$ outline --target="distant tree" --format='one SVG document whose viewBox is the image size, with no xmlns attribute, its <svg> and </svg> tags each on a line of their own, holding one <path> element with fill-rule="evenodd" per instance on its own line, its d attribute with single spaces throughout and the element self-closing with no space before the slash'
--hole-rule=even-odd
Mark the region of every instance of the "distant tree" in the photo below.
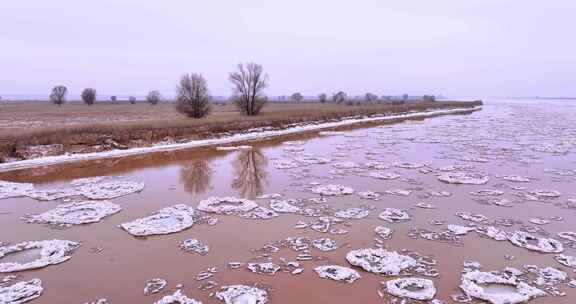
<svg viewBox="0 0 576 304">
<path fill-rule="evenodd" d="M 268 85 L 268 75 L 263 72 L 262 66 L 254 63 L 247 63 L 245 67 L 242 63 L 238 65 L 238 71 L 230 73 L 229 78 L 230 81 L 233 85 L 234 99 L 237 105 L 243 114 L 250 116 L 257 115 L 267 102 L 267 98 L 264 96 L 263 91 Z"/>
<path fill-rule="evenodd" d="M 364 99 L 368 102 L 372 103 L 378 100 L 378 96 L 376 94 L 370 93 L 366 93 Z"/>
<path fill-rule="evenodd" d="M 406 102 L 408 100 L 409 96 L 408 94 L 403 94 L 402 99 L 403 102 Z"/>
<path fill-rule="evenodd" d="M 210 112 L 211 108 L 209 92 L 206 80 L 199 74 L 187 74 L 182 76 L 179 84 L 177 87 L 176 108 L 178 112 L 193 118 L 201 118 L 205 116 Z"/>
<path fill-rule="evenodd" d="M 60 106 L 64 103 L 65 103 L 68 91 L 67 87 L 62 85 L 58 85 L 54 87 L 53 87 L 50 95 L 49 96 L 50 101 L 59 106 Z"/>
<path fill-rule="evenodd" d="M 130 104 L 135 104 L 137 99 L 135 98 L 137 97 L 131 96 L 128 98 Z"/>
<path fill-rule="evenodd" d="M 161 99 L 162 98 L 160 92 L 156 90 L 152 90 L 154 91 L 150 91 L 146 97 L 146 100 L 152 105 L 156 105 Z"/>
<path fill-rule="evenodd" d="M 321 103 L 325 103 L 327 100 L 327 95 L 324 93 L 322 93 L 318 95 L 318 98 Z"/>
<path fill-rule="evenodd" d="M 297 92 L 291 95 L 291 100 L 298 102 L 301 102 L 303 99 L 303 95 L 301 93 Z"/>
<path fill-rule="evenodd" d="M 433 95 L 424 95 L 422 99 L 424 100 L 422 101 L 429 102 L 434 102 L 436 99 L 437 98 Z"/>
<path fill-rule="evenodd" d="M 348 99 L 346 93 L 342 91 L 337 92 L 339 93 L 335 93 L 332 95 L 332 99 L 334 103 L 340 104 L 344 102 Z"/>
<path fill-rule="evenodd" d="M 96 100 L 97 94 L 96 90 L 92 88 L 87 88 L 83 90 L 81 94 L 81 97 L 84 103 L 88 105 L 92 105 L 94 104 Z"/>
<path fill-rule="evenodd" d="M 113 96 L 115 95 L 111 96 L 110 95 L 110 99 L 112 102 L 116 102 L 117 100 L 117 96 Z"/>
</svg>

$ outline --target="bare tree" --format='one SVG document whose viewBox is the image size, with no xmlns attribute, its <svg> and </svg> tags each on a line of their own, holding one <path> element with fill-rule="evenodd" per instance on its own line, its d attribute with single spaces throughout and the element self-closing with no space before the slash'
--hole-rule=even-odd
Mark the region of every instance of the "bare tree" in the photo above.
<svg viewBox="0 0 576 304">
<path fill-rule="evenodd" d="M 211 111 L 210 96 L 206 80 L 199 74 L 187 74 L 181 77 L 180 83 L 177 87 L 176 107 L 177 111 L 190 117 L 195 118 L 201 118 L 207 115 Z"/>
<path fill-rule="evenodd" d="M 327 95 L 324 93 L 322 93 L 318 95 L 318 99 L 321 103 L 325 103 L 327 100 Z"/>
<path fill-rule="evenodd" d="M 53 88 L 49 97 L 52 102 L 57 105 L 60 106 L 66 101 L 66 98 L 68 91 L 67 87 L 62 85 L 58 85 L 54 87 Z"/>
<path fill-rule="evenodd" d="M 366 93 L 365 96 L 365 100 L 368 102 L 372 103 L 378 100 L 378 96 L 376 94 L 370 93 Z"/>
<path fill-rule="evenodd" d="M 403 102 L 406 102 L 408 100 L 409 96 L 408 94 L 403 94 L 402 99 Z"/>
<path fill-rule="evenodd" d="M 433 95 L 423 95 L 422 99 L 423 99 L 424 102 L 434 102 L 436 99 L 437 98 Z"/>
<path fill-rule="evenodd" d="M 117 100 L 117 96 L 113 95 L 114 96 L 110 96 L 110 100 L 113 102 L 116 102 Z"/>
<path fill-rule="evenodd" d="M 146 100 L 152 105 L 156 105 L 161 99 L 162 98 L 160 92 L 156 90 L 152 90 L 154 91 L 150 91 L 146 97 Z"/>
<path fill-rule="evenodd" d="M 136 102 L 136 97 L 132 96 L 131 95 L 128 99 L 130 104 L 135 104 Z"/>
<path fill-rule="evenodd" d="M 96 90 L 92 88 L 87 88 L 82 91 L 81 96 L 82 100 L 88 105 L 92 105 L 95 103 L 97 94 Z"/>
<path fill-rule="evenodd" d="M 238 71 L 230 73 L 229 79 L 233 86 L 234 97 L 235 101 L 243 114 L 251 116 L 257 115 L 267 102 L 267 98 L 263 95 L 263 91 L 268 85 L 268 75 L 264 73 L 262 66 L 254 63 L 247 63 L 245 67 L 242 63 L 238 65 Z"/>
<path fill-rule="evenodd" d="M 293 94 L 292 93 L 291 98 L 292 100 L 297 102 L 301 102 L 303 99 L 303 95 L 301 93 L 297 92 Z"/>
<path fill-rule="evenodd" d="M 347 95 L 345 92 L 341 91 L 337 92 L 339 93 L 334 93 L 332 96 L 332 100 L 338 104 L 342 104 L 341 103 L 346 101 L 347 99 Z"/>
</svg>

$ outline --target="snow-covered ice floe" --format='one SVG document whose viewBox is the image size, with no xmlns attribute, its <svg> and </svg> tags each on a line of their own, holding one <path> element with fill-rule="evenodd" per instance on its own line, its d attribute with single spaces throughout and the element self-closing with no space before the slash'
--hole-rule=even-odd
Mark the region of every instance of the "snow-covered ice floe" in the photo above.
<svg viewBox="0 0 576 304">
<path fill-rule="evenodd" d="M 378 226 L 376 227 L 375 227 L 374 231 L 379 237 L 383 239 L 390 239 L 394 231 L 393 229 L 385 226 Z"/>
<path fill-rule="evenodd" d="M 89 199 L 96 200 L 100 200 L 111 199 L 127 195 L 133 193 L 142 191 L 144 188 L 144 183 L 139 182 L 125 181 L 113 181 L 109 182 L 99 183 L 93 184 L 89 184 L 79 187 L 78 190 L 82 195 Z"/>
<path fill-rule="evenodd" d="M 391 295 L 404 298 L 408 298 L 416 300 L 424 301 L 433 299 L 436 293 L 436 289 L 432 280 L 420 278 L 414 278 L 410 277 L 408 278 L 401 278 L 390 280 L 386 282 L 387 292 Z"/>
<path fill-rule="evenodd" d="M 392 121 L 400 119 L 404 119 L 428 117 L 447 114 L 465 113 L 479 110 L 483 107 L 481 106 L 470 108 L 447 109 L 408 113 L 393 115 L 356 118 L 349 118 L 334 122 L 319 123 L 311 123 L 280 130 L 268 130 L 264 131 L 260 130 L 224 137 L 200 140 L 195 140 L 185 143 L 178 143 L 136 148 L 81 154 L 69 154 L 45 157 L 21 161 L 4 163 L 0 164 L 0 172 L 54 164 L 97 159 L 124 157 L 134 155 L 140 155 L 153 152 L 171 151 L 185 149 L 218 145 L 224 145 L 253 140 L 261 140 L 274 137 L 311 131 L 319 131 L 332 128 L 366 122 Z"/>
<path fill-rule="evenodd" d="M 339 185 L 329 184 L 331 185 L 318 186 L 312 189 L 312 192 L 322 195 L 327 196 L 335 196 L 350 195 L 354 193 L 354 189 L 350 187 Z"/>
<path fill-rule="evenodd" d="M 350 219 L 362 219 L 368 217 L 370 213 L 370 210 L 363 208 L 351 207 L 353 208 L 348 208 L 339 210 L 335 212 L 334 216 L 339 218 Z"/>
<path fill-rule="evenodd" d="M 280 266 L 274 263 L 270 262 L 265 262 L 261 263 L 248 263 L 246 267 L 247 267 L 247 269 L 254 273 L 270 275 L 275 275 L 277 271 L 278 271 L 282 268 Z"/>
<path fill-rule="evenodd" d="M 360 274 L 356 271 L 350 268 L 337 265 L 326 265 L 322 266 L 319 266 L 313 269 L 318 274 L 320 278 L 325 278 L 343 282 L 352 283 L 358 279 L 361 278 Z"/>
<path fill-rule="evenodd" d="M 462 274 L 461 283 L 460 287 L 465 294 L 471 297 L 483 300 L 493 304 L 514 304 L 526 302 L 534 298 L 547 295 L 545 292 L 526 283 L 518 280 L 516 276 L 505 276 L 489 272 L 483 272 L 476 270 Z"/>
<path fill-rule="evenodd" d="M 184 230 L 190 227 L 194 224 L 194 209 L 188 205 L 178 204 L 173 206 L 162 208 L 153 215 L 143 218 L 137 219 L 133 221 L 121 224 L 120 227 L 129 233 L 135 236 L 144 236 L 175 233 Z"/>
<path fill-rule="evenodd" d="M 401 271 L 418 266 L 418 262 L 414 258 L 399 254 L 394 251 L 390 251 L 380 248 L 369 248 L 365 249 L 361 249 L 353 250 L 347 253 L 346 258 L 351 265 L 358 266 L 370 272 L 387 275 L 399 275 Z"/>
<path fill-rule="evenodd" d="M 385 208 L 379 215 L 378 217 L 383 220 L 392 223 L 408 221 L 411 219 L 411 216 L 404 210 L 393 208 Z"/>
<path fill-rule="evenodd" d="M 266 291 L 255 287 L 243 285 L 232 285 L 228 286 L 224 286 L 215 294 L 216 298 L 220 300 L 226 304 L 264 304 L 268 302 L 268 296 Z"/>
<path fill-rule="evenodd" d="M 247 212 L 258 207 L 258 204 L 251 200 L 231 197 L 210 197 L 206 199 L 199 202 L 197 209 L 206 212 L 221 214 L 235 214 Z"/>
<path fill-rule="evenodd" d="M 190 298 L 182 293 L 181 290 L 176 290 L 173 294 L 165 296 L 155 303 L 156 304 L 201 304 L 203 303 L 194 299 Z"/>
<path fill-rule="evenodd" d="M 179 243 L 179 248 L 184 251 L 187 252 L 193 252 L 197 253 L 201 255 L 207 255 L 210 249 L 209 246 L 194 238 L 192 239 L 187 239 Z"/>
<path fill-rule="evenodd" d="M 118 205 L 108 201 L 84 201 L 82 202 L 78 202 L 59 205 L 55 208 L 46 212 L 36 215 L 29 216 L 24 218 L 28 223 L 40 223 L 61 226 L 65 226 L 85 224 L 98 222 L 105 217 L 110 216 L 122 210 Z"/>
<path fill-rule="evenodd" d="M 74 250 L 80 246 L 80 243 L 66 240 L 45 240 L 43 241 L 28 241 L 9 246 L 0 247 L 0 273 L 4 273 L 20 271 L 40 268 L 64 262 L 71 258 L 71 255 Z M 31 261 L 15 262 L 6 262 L 2 263 L 2 258 L 10 254 L 22 253 L 29 250 L 33 253 L 37 253 L 37 258 Z"/>
<path fill-rule="evenodd" d="M 477 185 L 481 185 L 485 184 L 489 181 L 489 177 L 478 173 L 458 172 L 453 173 L 445 173 L 438 176 L 438 179 L 443 182 L 451 184 L 458 184 Z"/>
<path fill-rule="evenodd" d="M 515 231 L 507 236 L 511 243 L 519 247 L 525 248 L 534 251 L 545 253 L 559 253 L 563 252 L 563 246 L 561 242 L 557 240 L 550 238 L 544 238 L 535 236 L 527 232 L 523 231 Z"/>
<path fill-rule="evenodd" d="M 317 249 L 324 252 L 336 250 L 339 246 L 338 246 L 337 242 L 329 238 L 318 238 L 320 239 L 315 239 L 312 241 L 312 245 Z"/>
<path fill-rule="evenodd" d="M 145 284 L 144 290 L 144 294 L 147 295 L 154 294 L 159 292 L 163 290 L 167 285 L 167 281 L 163 279 L 159 278 L 152 278 L 154 279 L 147 280 Z"/>
<path fill-rule="evenodd" d="M 34 299 L 40 297 L 43 291 L 42 282 L 40 279 L 31 279 L 33 280 L 18 282 L 7 287 L 0 286 L 0 303 L 5 304 L 18 304 L 25 303 Z"/>
<path fill-rule="evenodd" d="M 34 185 L 30 183 L 19 183 L 4 181 L 0 180 L 0 199 L 13 198 L 18 197 L 25 196 L 28 191 L 32 191 L 34 189 Z"/>
</svg>

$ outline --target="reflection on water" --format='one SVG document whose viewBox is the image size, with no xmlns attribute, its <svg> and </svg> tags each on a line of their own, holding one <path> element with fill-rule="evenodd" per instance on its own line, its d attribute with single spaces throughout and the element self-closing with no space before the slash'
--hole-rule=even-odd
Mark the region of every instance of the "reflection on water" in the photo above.
<svg viewBox="0 0 576 304">
<path fill-rule="evenodd" d="M 231 184 L 232 188 L 238 191 L 238 194 L 242 197 L 253 198 L 262 194 L 264 186 L 267 184 L 267 173 L 265 169 L 268 162 L 266 158 L 260 149 L 256 148 L 248 150 L 240 151 L 236 159 L 232 162 L 234 173 L 234 177 Z"/>
<path fill-rule="evenodd" d="M 209 161 L 204 159 L 196 159 L 191 162 L 186 164 L 181 167 L 180 172 L 180 180 L 183 185 L 185 190 L 190 193 L 194 195 L 202 194 L 206 192 L 210 185 L 211 180 L 212 172 Z"/>
</svg>

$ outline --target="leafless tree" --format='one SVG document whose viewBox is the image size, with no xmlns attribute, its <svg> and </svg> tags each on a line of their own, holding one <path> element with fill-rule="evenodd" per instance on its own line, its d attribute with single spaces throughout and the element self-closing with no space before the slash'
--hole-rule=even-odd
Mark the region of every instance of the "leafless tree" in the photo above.
<svg viewBox="0 0 576 304">
<path fill-rule="evenodd" d="M 318 98 L 321 103 L 323 103 L 327 101 L 327 95 L 324 93 L 322 93 L 318 95 Z"/>
<path fill-rule="evenodd" d="M 365 96 L 365 100 L 368 102 L 372 103 L 378 100 L 378 96 L 376 94 L 370 93 L 366 93 Z"/>
<path fill-rule="evenodd" d="M 230 73 L 229 78 L 230 81 L 233 85 L 234 99 L 243 114 L 251 116 L 257 115 L 267 102 L 267 100 L 263 94 L 263 90 L 268 86 L 268 75 L 263 72 L 262 66 L 254 63 L 247 63 L 246 65 L 240 64 L 238 66 L 238 71 Z"/>
<path fill-rule="evenodd" d="M 92 105 L 95 103 L 97 94 L 96 90 L 92 88 L 87 88 L 82 91 L 81 96 L 82 100 L 88 105 Z"/>
<path fill-rule="evenodd" d="M 57 105 L 60 106 L 66 101 L 66 99 L 68 91 L 67 87 L 62 85 L 54 86 L 49 97 L 52 102 Z"/>
<path fill-rule="evenodd" d="M 300 102 L 303 100 L 303 95 L 301 93 L 297 92 L 291 95 L 291 98 L 293 101 Z"/>
<path fill-rule="evenodd" d="M 131 95 L 128 99 L 130 104 L 135 104 L 136 102 L 136 97 L 132 96 Z"/>
<path fill-rule="evenodd" d="M 234 177 L 232 181 L 232 188 L 237 189 L 242 197 L 248 197 L 252 198 L 262 194 L 264 186 L 267 182 L 267 173 L 265 170 L 267 163 L 267 159 L 263 153 L 258 149 L 251 149 L 249 150 L 240 151 L 238 157 L 233 161 L 234 169 Z"/>
<path fill-rule="evenodd" d="M 409 96 L 408 94 L 403 94 L 402 99 L 403 102 L 406 102 L 408 100 Z"/>
<path fill-rule="evenodd" d="M 211 111 L 210 96 L 206 80 L 199 74 L 187 74 L 181 77 L 180 83 L 177 87 L 176 108 L 178 112 L 193 118 L 201 118 L 206 116 Z"/>
<path fill-rule="evenodd" d="M 161 99 L 162 98 L 160 92 L 156 90 L 152 90 L 154 91 L 150 91 L 146 97 L 146 100 L 152 105 L 156 105 Z"/>
<path fill-rule="evenodd" d="M 345 92 L 341 91 L 337 92 L 339 93 L 335 93 L 332 95 L 332 99 L 335 103 L 340 104 L 343 102 L 345 102 L 347 99 L 347 95 Z"/>
<path fill-rule="evenodd" d="M 423 99 L 424 102 L 434 102 L 436 99 L 437 98 L 433 95 L 423 95 L 422 99 Z"/>
<path fill-rule="evenodd" d="M 113 95 L 114 96 L 110 96 L 110 100 L 113 102 L 116 102 L 117 100 L 117 96 Z"/>
</svg>

